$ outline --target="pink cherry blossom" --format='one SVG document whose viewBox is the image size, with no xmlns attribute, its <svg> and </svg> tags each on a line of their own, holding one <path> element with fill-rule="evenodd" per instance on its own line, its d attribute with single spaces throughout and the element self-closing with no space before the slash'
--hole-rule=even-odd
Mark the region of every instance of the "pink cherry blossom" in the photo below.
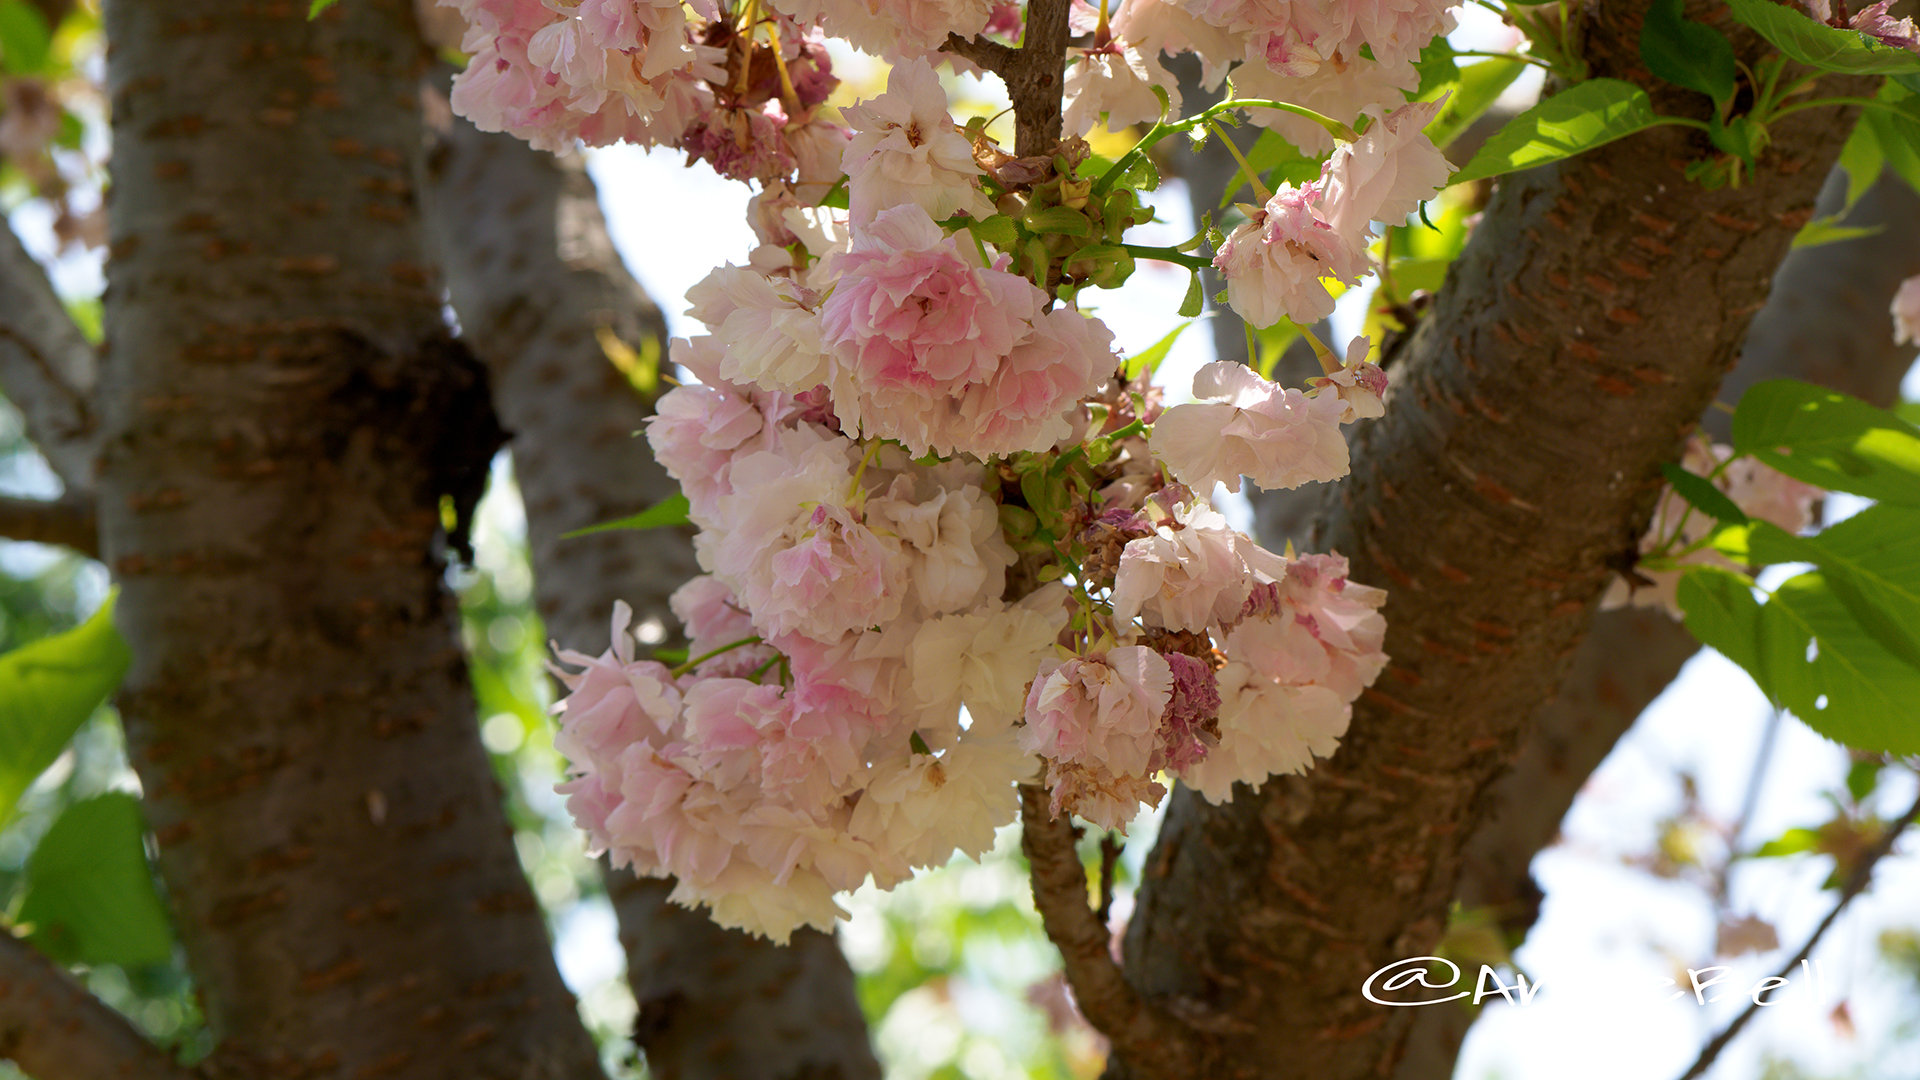
<svg viewBox="0 0 1920 1080">
<path fill-rule="evenodd" d="M 1194 378 L 1194 394 L 1203 401 L 1169 408 L 1155 424 L 1150 444 L 1153 453 L 1179 481 L 1204 492 L 1220 481 L 1237 493 L 1242 475 L 1266 489 L 1292 488 L 1311 481 L 1331 481 L 1347 474 L 1350 454 L 1338 427 L 1347 408 L 1340 398 L 1330 395 L 1309 396 L 1267 381 L 1242 364 L 1216 361 L 1199 369 Z"/>
<path fill-rule="evenodd" d="M 979 189 L 976 178 L 984 174 L 973 159 L 969 142 L 955 128 L 937 75 L 926 62 L 918 60 L 893 67 L 885 94 L 844 109 L 843 116 L 854 131 L 840 164 L 847 177 L 852 220 L 857 229 L 871 223 L 882 211 L 907 204 L 918 205 L 932 220 L 943 220 L 959 212 L 980 219 L 994 214 L 993 205 Z"/>
<path fill-rule="evenodd" d="M 1118 40 L 1107 45 L 1085 50 L 1073 50 L 1079 57 L 1066 74 L 1063 127 L 1068 135 L 1085 135 L 1103 121 L 1108 130 L 1118 132 L 1137 124 L 1151 124 L 1162 116 L 1162 107 L 1152 88 L 1158 85 L 1169 97 L 1171 115 L 1178 116 L 1181 103 L 1178 81 L 1159 64 L 1157 53 L 1147 53 Z"/>
<path fill-rule="evenodd" d="M 1444 103 L 1444 97 L 1436 101 L 1406 104 L 1373 123 L 1357 142 L 1340 146 L 1323 168 L 1323 195 L 1319 209 L 1324 221 L 1350 242 L 1363 243 L 1370 239 L 1370 222 L 1377 220 L 1396 226 L 1416 211 L 1418 204 L 1434 197 L 1455 169 L 1425 135 L 1423 129 Z"/>
<path fill-rule="evenodd" d="M 1226 280 L 1228 301 L 1238 315 L 1256 327 L 1270 326 L 1284 317 L 1306 327 L 1331 314 L 1334 300 L 1323 280 L 1329 277 L 1352 285 L 1370 271 L 1365 238 L 1343 235 L 1325 220 L 1323 184 L 1318 181 L 1298 186 L 1283 186 L 1226 239 L 1212 262 Z"/>
<path fill-rule="evenodd" d="M 1173 680 L 1168 662 L 1157 652 L 1141 645 L 1111 648 L 1104 656 L 1075 657 L 1040 673 L 1026 701 L 1026 726 L 1020 733 L 1020 747 L 1050 760 L 1098 766 L 1118 775 L 1144 775 L 1154 750 L 1156 732 L 1171 696 Z"/>
<path fill-rule="evenodd" d="M 1896 344 L 1920 344 L 1920 274 L 1904 280 L 1897 289 L 1890 308 L 1894 323 L 1894 339 Z"/>
<path fill-rule="evenodd" d="M 1268 580 L 1285 573 L 1286 562 L 1230 528 L 1224 517 L 1205 504 L 1191 507 L 1177 505 L 1169 521 L 1148 536 L 1128 542 L 1122 552 L 1111 598 L 1115 622 L 1122 625 L 1145 613 L 1149 625 L 1196 632 L 1234 622 L 1256 580 Z"/>
<path fill-rule="evenodd" d="M 1351 719 L 1351 706 L 1330 689 L 1320 686 L 1283 686 L 1265 678 L 1243 663 L 1234 661 L 1217 674 L 1220 699 L 1218 744 L 1201 760 L 1177 771 L 1181 779 L 1215 804 L 1232 801 L 1236 781 L 1257 790 L 1273 774 L 1306 772 L 1315 756 L 1332 756 Z"/>
</svg>

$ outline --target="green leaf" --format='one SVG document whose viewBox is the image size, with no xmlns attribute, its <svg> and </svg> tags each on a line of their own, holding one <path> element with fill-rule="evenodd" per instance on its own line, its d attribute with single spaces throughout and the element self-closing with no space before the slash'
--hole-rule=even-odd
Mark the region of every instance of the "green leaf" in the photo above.
<svg viewBox="0 0 1920 1080">
<path fill-rule="evenodd" d="M 1156 371 L 1183 332 L 1199 320 L 1190 318 L 1178 325 L 1148 349 L 1126 359 L 1123 368 L 1128 381 L 1136 380 L 1143 374 L 1150 374 Z"/>
<path fill-rule="evenodd" d="M 1848 184 L 1844 206 L 1834 217 L 1843 218 L 1880 176 L 1885 166 L 1885 157 L 1878 144 L 1873 126 L 1857 121 L 1853 131 L 1843 148 L 1837 164 L 1847 172 Z"/>
<path fill-rule="evenodd" d="M 1895 408 L 1895 415 L 1907 422 L 1920 427 L 1920 400 L 1901 401 Z"/>
<path fill-rule="evenodd" d="M 1787 57 L 1823 70 L 1862 75 L 1920 72 L 1920 56 L 1882 43 L 1860 32 L 1830 27 L 1791 7 L 1764 0 L 1728 0 L 1734 18 L 1758 32 Z"/>
<path fill-rule="evenodd" d="M 1719 105 L 1733 98 L 1738 70 L 1731 44 L 1718 30 L 1684 18 L 1682 0 L 1654 0 L 1645 13 L 1639 44 L 1642 61 L 1653 75 L 1666 81 L 1707 95 Z"/>
<path fill-rule="evenodd" d="M 1863 802 L 1870 796 L 1877 785 L 1882 765 L 1880 761 L 1867 760 L 1855 762 L 1850 768 L 1845 783 L 1850 797 L 1855 804 Z"/>
<path fill-rule="evenodd" d="M 563 534 L 562 539 L 568 539 L 613 530 L 640 530 L 688 524 L 690 505 L 685 493 L 673 496 L 638 514 Z"/>
<path fill-rule="evenodd" d="M 1204 306 L 1204 300 L 1201 281 L 1199 274 L 1195 272 L 1190 275 L 1190 285 L 1177 312 L 1182 318 L 1192 318 L 1201 314 Z"/>
<path fill-rule="evenodd" d="M 1779 837 L 1769 841 L 1751 854 L 1754 858 L 1779 857 L 1813 851 L 1820 843 L 1819 835 L 1815 830 L 1804 828 L 1793 828 L 1787 830 Z"/>
<path fill-rule="evenodd" d="M 1474 63 L 1460 69 L 1459 85 L 1426 128 L 1425 132 L 1436 147 L 1444 148 L 1487 111 L 1504 91 L 1528 66 L 1523 60 L 1494 58 Z"/>
<path fill-rule="evenodd" d="M 1760 604 L 1752 597 L 1752 581 L 1744 575 L 1716 567 L 1692 566 L 1683 573 L 1677 587 L 1676 599 L 1683 612 L 1688 630 L 1703 644 L 1715 649 L 1748 672 L 1764 692 L 1773 697 L 1762 663 L 1762 654 L 1759 644 Z"/>
<path fill-rule="evenodd" d="M 308 17 L 310 21 L 316 18 L 323 12 L 334 5 L 339 0 L 312 0 L 309 11 Z"/>
<path fill-rule="evenodd" d="M 1735 452 L 1752 454 L 1762 462 L 1794 478 L 1825 488 L 1904 505 L 1920 505 L 1920 428 L 1846 394 L 1794 380 L 1782 379 L 1760 383 L 1743 394 L 1732 423 Z"/>
<path fill-rule="evenodd" d="M 1449 85 L 1459 81 L 1461 73 L 1455 59 L 1455 53 L 1445 36 L 1436 36 L 1422 51 L 1415 65 L 1419 78 L 1419 83 L 1414 95 L 1416 100 L 1426 100 Z"/>
<path fill-rule="evenodd" d="M 75 731 L 117 688 L 129 662 L 128 650 L 112 625 L 112 595 L 90 619 L 72 630 L 36 641 L 0 657 L 0 822 L 9 815 L 21 794 L 59 755 Z"/>
<path fill-rule="evenodd" d="M 1874 641 L 1900 659 L 1920 670 L 1920 508 L 1881 502 L 1811 537 L 1791 537 L 1786 544 L 1771 538 L 1776 550 L 1791 551 L 1793 558 L 1818 564 L 1830 590 Z M 1768 525 L 1765 530 L 1756 529 L 1756 537 L 1787 537 L 1783 531 Z"/>
<path fill-rule="evenodd" d="M 1661 471 L 1676 492 L 1693 507 L 1720 521 L 1744 524 L 1750 520 L 1729 497 L 1706 478 L 1688 471 L 1673 463 L 1662 463 Z"/>
<path fill-rule="evenodd" d="M 1549 98 L 1513 119 L 1481 147 L 1467 167 L 1453 176 L 1450 185 L 1490 177 L 1558 161 L 1664 122 L 1654 113 L 1646 92 L 1623 80 L 1599 78 L 1585 81 Z"/>
<path fill-rule="evenodd" d="M 156 892 L 142 841 L 144 830 L 137 801 L 125 792 L 112 792 L 70 805 L 44 836 L 27 860 L 25 889 L 16 922 L 30 925 L 28 939 L 59 963 L 140 965 L 166 962 L 172 953 L 172 932 Z"/>
<path fill-rule="evenodd" d="M 1840 224 L 1843 214 L 1836 214 L 1829 217 L 1816 219 L 1801 228 L 1791 242 L 1790 249 L 1801 249 L 1879 234 L 1886 229 L 1885 223 L 1868 226 L 1847 226 Z"/>
<path fill-rule="evenodd" d="M 1809 572 L 1785 581 L 1762 609 L 1760 639 L 1763 665 L 1771 681 L 1770 695 L 1819 734 L 1848 746 L 1867 751 L 1903 754 L 1920 752 L 1920 715 L 1913 707 L 1920 698 L 1920 671 L 1886 651 L 1852 616 L 1821 573 Z"/>
<path fill-rule="evenodd" d="M 1403 301 L 1411 297 L 1415 291 L 1424 290 L 1430 293 L 1437 293 L 1444 281 L 1452 260 L 1444 258 L 1408 258 L 1395 261 L 1391 269 L 1395 299 Z"/>
<path fill-rule="evenodd" d="M 51 42 L 50 28 L 41 12 L 23 0 L 0 0 L 0 69 L 15 75 L 33 74 L 42 71 L 48 60 Z"/>
<path fill-rule="evenodd" d="M 1907 106 L 1915 100 L 1914 95 L 1890 81 L 1883 84 L 1876 97 L 1880 100 L 1903 107 L 1901 113 L 1879 108 L 1864 109 L 1858 124 L 1869 131 L 1886 167 L 1891 169 L 1911 187 L 1920 192 L 1920 120 L 1909 114 Z"/>
</svg>

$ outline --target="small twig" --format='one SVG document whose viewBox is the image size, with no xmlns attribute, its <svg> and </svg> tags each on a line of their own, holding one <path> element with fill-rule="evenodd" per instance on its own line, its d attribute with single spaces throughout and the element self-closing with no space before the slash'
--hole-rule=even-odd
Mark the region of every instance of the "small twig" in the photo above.
<svg viewBox="0 0 1920 1080">
<path fill-rule="evenodd" d="M 1103 925 L 1109 925 L 1111 907 L 1114 897 L 1115 870 L 1124 845 L 1116 839 L 1116 834 L 1109 832 L 1101 839 L 1099 847 L 1101 855 L 1099 905 L 1096 911 L 1096 918 Z"/>
<path fill-rule="evenodd" d="M 1005 73 L 1012 68 L 1018 57 L 1019 50 L 982 37 L 967 39 L 950 32 L 947 41 L 939 51 L 951 53 L 973 62 L 982 68 L 1005 78 Z"/>
<path fill-rule="evenodd" d="M 8 398 L 21 410 L 30 437 L 71 492 L 90 490 L 98 435 L 89 397 L 97 379 L 97 355 L 55 293 L 44 268 L 25 250 L 12 230 L 0 222 L 0 381 Z"/>
<path fill-rule="evenodd" d="M 1087 901 L 1087 876 L 1074 849 L 1075 830 L 1067 816 L 1056 818 L 1050 815 L 1048 792 L 1035 784 L 1020 785 L 1023 829 L 1022 848 L 1030 864 L 1033 895 L 1047 934 L 1062 954 L 1067 979 L 1083 1016 L 1109 1039 L 1116 1054 L 1126 1060 L 1129 1076 L 1142 1080 L 1185 1080 L 1200 1073 L 1201 1054 L 1191 1031 L 1172 1016 L 1141 997 L 1127 981 L 1109 951 L 1109 928 Z"/>
<path fill-rule="evenodd" d="M 1889 854 L 1902 832 L 1920 816 L 1920 797 L 1902 817 L 1888 826 L 1884 834 L 1866 853 L 1844 886 L 1838 901 L 1801 948 L 1776 974 L 1775 978 L 1785 979 L 1797 964 L 1808 958 L 1820 940 L 1854 898 L 1864 890 L 1878 861 Z M 1695 1080 L 1704 1075 L 1722 1051 L 1757 1012 L 1757 1007 L 1750 1004 L 1721 1032 L 1710 1041 L 1690 1068 L 1679 1080 Z"/>
<path fill-rule="evenodd" d="M 61 545 L 97 559 L 99 551 L 95 505 L 91 498 L 70 496 L 54 501 L 33 500 L 0 496 L 0 537 L 18 541 L 29 541 Z"/>
<path fill-rule="evenodd" d="M 196 1072 L 176 1064 L 168 1053 L 151 1042 L 118 1013 L 100 1001 L 30 946 L 0 929 L 0 1056 L 39 1080 L 97 1080 L 108 1077 L 135 1077 L 141 1080 L 199 1080 Z"/>
</svg>

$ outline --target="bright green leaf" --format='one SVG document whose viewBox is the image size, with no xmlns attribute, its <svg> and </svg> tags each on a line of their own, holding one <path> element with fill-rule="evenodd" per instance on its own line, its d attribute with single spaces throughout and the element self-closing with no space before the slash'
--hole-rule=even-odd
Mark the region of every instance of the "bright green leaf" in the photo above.
<svg viewBox="0 0 1920 1080">
<path fill-rule="evenodd" d="M 1879 234 L 1886 229 L 1885 223 L 1868 226 L 1848 226 L 1840 224 L 1843 214 L 1836 214 L 1829 217 L 1813 220 L 1799 230 L 1791 242 L 1791 249 L 1801 249 Z"/>
<path fill-rule="evenodd" d="M 1862 112 L 1858 126 L 1869 131 L 1885 165 L 1897 174 L 1913 189 L 1920 192 L 1920 118 L 1882 108 L 1868 108 Z M 1890 81 L 1883 84 L 1876 97 L 1889 103 L 1903 106 L 1915 100 L 1912 94 Z"/>
<path fill-rule="evenodd" d="M 1732 426 L 1735 452 L 1748 453 L 1785 474 L 1829 490 L 1845 491 L 1878 500 L 1909 505 L 1920 504 L 1920 429 L 1883 410 L 1839 392 L 1795 380 L 1781 379 L 1760 383 L 1745 392 L 1736 410 Z"/>
<path fill-rule="evenodd" d="M 1639 44 L 1641 57 L 1650 72 L 1660 79 L 1705 94 L 1722 105 L 1733 97 L 1738 69 L 1731 43 L 1717 30 L 1684 17 L 1682 0 L 1654 0 L 1645 13 Z"/>
<path fill-rule="evenodd" d="M 1769 841 L 1753 853 L 1753 857 L 1779 857 L 1813 851 L 1821 843 L 1817 831 L 1805 828 L 1793 828 L 1785 831 L 1780 837 Z"/>
<path fill-rule="evenodd" d="M 41 72 L 48 59 L 51 42 L 50 28 L 41 12 L 23 0 L 0 0 L 0 69 L 16 76 Z"/>
<path fill-rule="evenodd" d="M 1846 780 L 1846 786 L 1850 797 L 1854 803 L 1858 804 L 1863 802 L 1870 796 L 1877 785 L 1882 766 L 1882 762 L 1871 760 L 1857 761 L 1850 767 Z"/>
<path fill-rule="evenodd" d="M 1734 18 L 1758 32 L 1788 57 L 1823 70 L 1862 75 L 1920 72 L 1920 56 L 1882 43 L 1860 32 L 1830 27 L 1814 19 L 1795 6 L 1791 7 L 1766 0 L 1728 0 Z"/>
<path fill-rule="evenodd" d="M 1723 522 L 1746 523 L 1749 519 L 1728 496 L 1707 479 L 1671 463 L 1663 463 L 1660 470 L 1675 491 L 1693 507 Z"/>
<path fill-rule="evenodd" d="M 1654 113 L 1646 92 L 1626 81 L 1602 78 L 1588 80 L 1544 100 L 1512 120 L 1481 147 L 1467 167 L 1454 175 L 1449 183 L 1456 184 L 1534 167 L 1563 159 L 1664 122 Z"/>
<path fill-rule="evenodd" d="M 1123 369 L 1129 381 L 1139 378 L 1143 374 L 1153 374 L 1166 358 L 1181 334 L 1198 320 L 1190 319 L 1179 324 L 1148 349 L 1127 359 L 1124 364 Z"/>
<path fill-rule="evenodd" d="M 1460 70 L 1456 63 L 1454 51 L 1445 36 L 1436 36 L 1421 52 L 1415 66 L 1420 81 L 1414 95 L 1416 100 L 1425 100 L 1448 85 L 1457 82 L 1460 77 Z"/>
<path fill-rule="evenodd" d="M 1782 583 L 1762 610 L 1760 623 L 1761 665 L 1768 673 L 1770 695 L 1819 734 L 1855 749 L 1900 754 L 1920 753 L 1920 713 L 1913 704 L 1920 699 L 1920 671 L 1889 653 L 1855 620 L 1820 572 L 1809 572 Z"/>
<path fill-rule="evenodd" d="M 638 514 L 563 534 L 562 539 L 568 539 L 613 530 L 641 530 L 687 524 L 690 520 L 688 516 L 690 505 L 685 493 L 673 496 Z"/>
<path fill-rule="evenodd" d="M 1881 647 L 1920 670 L 1920 508 L 1881 502 L 1811 537 L 1793 538 L 1794 557 L 1819 565 L 1830 589 L 1859 623 Z M 1787 535 L 1769 526 L 1772 533 Z"/>
<path fill-rule="evenodd" d="M 1459 85 L 1424 130 L 1436 147 L 1445 148 L 1490 108 L 1497 99 L 1528 66 L 1523 60 L 1492 58 L 1459 68 Z"/>
<path fill-rule="evenodd" d="M 57 758 L 77 728 L 113 693 L 125 672 L 130 655 L 112 624 L 112 596 L 90 619 L 74 629 L 29 644 L 0 657 L 0 821 L 5 819 L 26 787 Z"/>
<path fill-rule="evenodd" d="M 1901 401 L 1895 408 L 1895 415 L 1909 423 L 1920 427 L 1920 400 Z"/>
<path fill-rule="evenodd" d="M 1684 572 L 1678 584 L 1676 596 L 1688 629 L 1701 643 L 1715 649 L 1747 671 L 1764 692 L 1773 697 L 1765 674 L 1759 642 L 1760 606 L 1751 593 L 1752 581 L 1743 575 L 1716 567 L 1694 566 Z"/>
<path fill-rule="evenodd" d="M 29 856 L 26 869 L 26 887 L 15 922 L 30 925 L 29 940 L 58 962 L 65 963 L 139 965 L 165 962 L 172 954 L 172 932 L 155 890 L 143 843 L 144 828 L 136 799 L 125 792 L 113 792 L 72 804 L 62 813 Z"/>
<path fill-rule="evenodd" d="M 312 0 L 309 11 L 308 17 L 310 21 L 316 18 L 323 12 L 334 5 L 339 0 Z"/>
<path fill-rule="evenodd" d="M 1198 272 L 1190 274 L 1190 285 L 1177 311 L 1178 315 L 1184 318 L 1192 318 L 1200 315 L 1204 307 L 1204 298 L 1201 280 Z"/>
<path fill-rule="evenodd" d="M 1879 146 L 1872 125 L 1856 122 L 1854 129 L 1842 150 L 1838 164 L 1847 174 L 1848 184 L 1844 207 L 1833 217 L 1843 218 L 1882 174 L 1885 166 L 1885 157 Z"/>
</svg>

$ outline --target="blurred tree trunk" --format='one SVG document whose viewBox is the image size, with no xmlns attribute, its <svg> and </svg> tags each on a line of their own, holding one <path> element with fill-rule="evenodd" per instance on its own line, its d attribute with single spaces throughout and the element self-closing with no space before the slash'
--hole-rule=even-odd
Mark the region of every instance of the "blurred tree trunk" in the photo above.
<svg viewBox="0 0 1920 1080">
<path fill-rule="evenodd" d="M 122 587 L 118 619 L 135 657 L 120 703 L 176 919 L 218 1045 L 215 1066 L 242 1076 L 441 1078 L 597 1077 L 597 1055 L 558 976 L 538 908 L 518 864 L 476 723 L 438 545 L 443 498 L 469 511 L 499 440 L 482 368 L 449 338 L 415 203 L 411 164 L 421 136 L 415 87 L 424 58 L 400 0 L 349 0 L 309 22 L 305 3 L 117 0 L 106 7 L 114 153 L 99 502 L 104 558 Z"/>
</svg>

